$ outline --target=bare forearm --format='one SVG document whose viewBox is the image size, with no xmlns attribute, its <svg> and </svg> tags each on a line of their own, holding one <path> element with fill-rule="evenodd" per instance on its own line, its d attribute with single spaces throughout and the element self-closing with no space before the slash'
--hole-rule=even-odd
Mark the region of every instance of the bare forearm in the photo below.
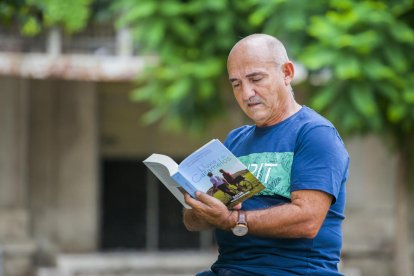
<svg viewBox="0 0 414 276">
<path fill-rule="evenodd" d="M 249 229 L 249 233 L 261 236 L 265 236 L 285 238 L 312 238 L 316 236 L 325 218 L 332 199 L 330 195 L 321 192 L 313 191 L 303 191 L 292 194 L 292 202 L 290 203 L 262 210 L 250 211 L 246 213 Z"/>
<path fill-rule="evenodd" d="M 260 236 L 284 238 L 312 238 L 318 230 L 313 224 L 312 221 L 301 215 L 301 212 L 296 205 L 289 204 L 283 205 L 263 210 L 249 211 L 246 213 L 249 229 L 249 233 Z"/>
<path fill-rule="evenodd" d="M 292 192 L 291 197 L 291 203 L 261 210 L 247 211 L 246 214 L 249 233 L 261 236 L 288 238 L 312 238 L 316 236 L 325 218 L 332 200 L 331 196 L 323 192 L 308 190 Z M 233 210 L 228 210 L 223 203 L 216 199 L 203 193 L 197 193 L 197 199 L 192 198 L 187 194 L 185 194 L 186 203 L 190 205 L 193 209 L 185 209 L 183 215 L 183 220 L 187 229 L 191 231 L 199 231 L 212 228 L 218 228 L 224 230 L 229 230 L 236 225 L 237 217 L 237 212 Z"/>
</svg>

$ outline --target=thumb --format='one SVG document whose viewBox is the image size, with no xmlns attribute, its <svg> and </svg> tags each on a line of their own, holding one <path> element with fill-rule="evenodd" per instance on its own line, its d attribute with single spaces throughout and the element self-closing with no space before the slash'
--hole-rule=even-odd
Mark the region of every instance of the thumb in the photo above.
<svg viewBox="0 0 414 276">
<path fill-rule="evenodd" d="M 233 206 L 233 208 L 231 209 L 236 210 L 240 210 L 242 207 L 242 203 L 238 203 L 237 205 Z"/>
</svg>

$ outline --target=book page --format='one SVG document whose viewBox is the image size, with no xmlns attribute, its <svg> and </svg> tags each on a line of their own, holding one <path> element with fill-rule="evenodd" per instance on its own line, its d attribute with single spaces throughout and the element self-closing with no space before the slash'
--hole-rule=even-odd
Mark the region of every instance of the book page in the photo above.
<svg viewBox="0 0 414 276">
<path fill-rule="evenodd" d="M 235 173 L 246 170 L 246 168 L 218 139 L 214 139 L 196 151 L 184 160 L 179 166 L 179 170 L 182 175 L 193 183 L 199 191 L 206 192 L 213 186 L 208 175 L 210 172 L 217 177 L 222 177 L 222 176 L 219 170 L 221 169 Z"/>
<path fill-rule="evenodd" d="M 178 170 L 178 165 L 173 159 L 168 156 L 160 154 L 153 154 L 142 162 L 150 168 L 156 166 L 157 170 L 159 169 L 163 170 L 162 174 L 163 178 L 168 178 L 172 175 L 176 173 Z M 179 185 L 174 182 L 173 186 L 176 186 Z"/>
<path fill-rule="evenodd" d="M 181 187 L 178 183 L 175 182 L 171 175 L 175 174 L 178 170 L 178 166 L 176 162 L 168 156 L 159 154 L 153 154 L 145 160 L 143 162 L 154 174 L 168 189 L 181 203 L 185 208 L 192 208 L 186 204 L 184 200 L 184 194 L 180 191 Z"/>
<path fill-rule="evenodd" d="M 264 189 L 264 185 L 260 183 L 257 179 L 236 156 L 234 156 L 218 139 L 213 139 L 190 155 L 179 165 L 169 157 L 164 155 L 154 154 L 147 158 L 144 162 L 161 181 L 186 208 L 191 208 L 184 201 L 184 196 L 181 192 L 182 188 L 194 198 L 197 191 L 201 191 L 218 199 L 230 208 L 247 199 Z"/>
<path fill-rule="evenodd" d="M 179 164 L 179 173 L 193 186 L 195 191 L 201 191 L 218 199 L 230 208 L 249 198 L 263 189 L 264 187 L 237 157 L 232 154 L 219 140 L 214 139 L 196 151 Z M 194 197 L 190 190 L 188 192 Z"/>
</svg>

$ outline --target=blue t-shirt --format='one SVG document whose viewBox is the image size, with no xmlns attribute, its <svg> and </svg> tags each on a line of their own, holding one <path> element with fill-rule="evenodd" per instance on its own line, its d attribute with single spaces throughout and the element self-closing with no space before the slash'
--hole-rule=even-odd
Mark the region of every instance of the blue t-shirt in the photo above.
<svg viewBox="0 0 414 276">
<path fill-rule="evenodd" d="M 317 190 L 325 192 L 333 196 L 333 201 L 326 218 L 316 237 L 312 239 L 300 238 L 271 238 L 249 235 L 238 237 L 227 231 L 216 230 L 216 237 L 219 247 L 219 257 L 212 267 L 213 271 L 220 275 L 220 271 L 234 271 L 234 275 L 339 275 L 337 265 L 340 259 L 340 252 L 342 244 L 342 232 L 341 225 L 344 218 L 345 198 L 345 185 L 348 174 L 349 157 L 345 147 L 339 135 L 333 125 L 327 120 L 308 107 L 303 106 L 298 112 L 278 124 L 267 127 L 244 126 L 232 131 L 226 139 L 225 144 L 249 169 L 266 187 L 261 193 L 244 202 L 242 206 L 243 210 L 250 210 L 261 209 L 290 202 L 290 193 L 299 190 Z"/>
</svg>

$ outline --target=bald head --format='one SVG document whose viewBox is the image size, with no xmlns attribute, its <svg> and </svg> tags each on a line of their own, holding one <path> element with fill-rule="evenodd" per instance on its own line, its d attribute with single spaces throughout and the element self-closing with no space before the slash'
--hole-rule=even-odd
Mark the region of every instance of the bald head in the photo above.
<svg viewBox="0 0 414 276">
<path fill-rule="evenodd" d="M 264 34 L 254 34 L 246 37 L 237 42 L 231 50 L 228 57 L 228 61 L 234 56 L 236 55 L 250 52 L 255 55 L 260 56 L 265 59 L 269 62 L 273 62 L 280 65 L 285 63 L 289 61 L 288 55 L 284 46 L 279 40 L 272 36 Z"/>
<path fill-rule="evenodd" d="M 239 41 L 231 50 L 227 62 L 227 68 L 230 82 L 236 99 L 243 111 L 255 122 L 257 126 L 266 126 L 276 124 L 296 112 L 300 107 L 296 102 L 293 95 L 293 90 L 290 84 L 294 75 L 294 67 L 292 62 L 288 58 L 285 48 L 281 42 L 275 38 L 271 36 L 263 34 L 253 34 Z"/>
</svg>

